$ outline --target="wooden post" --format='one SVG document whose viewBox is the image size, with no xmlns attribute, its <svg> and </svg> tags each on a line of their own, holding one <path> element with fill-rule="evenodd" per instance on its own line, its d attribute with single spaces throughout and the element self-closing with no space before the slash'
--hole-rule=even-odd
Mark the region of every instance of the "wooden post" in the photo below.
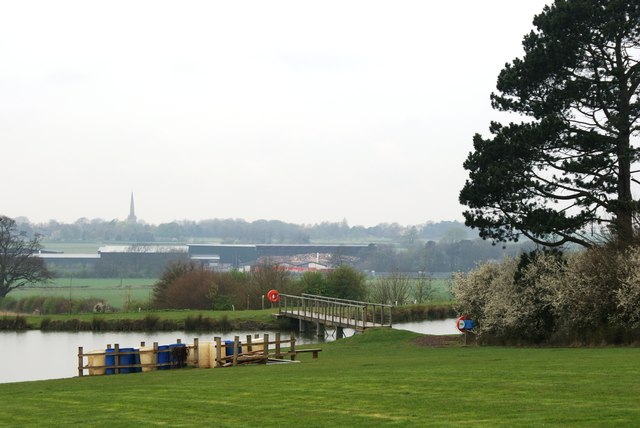
<svg viewBox="0 0 640 428">
<path fill-rule="evenodd" d="M 282 358 L 281 351 L 281 343 L 280 332 L 276 332 L 275 342 L 275 358 L 278 359 Z"/>
<path fill-rule="evenodd" d="M 233 353 L 233 366 L 236 366 L 237 364 L 238 357 L 239 343 L 239 336 L 234 336 Z"/>
<path fill-rule="evenodd" d="M 116 374 L 120 374 L 120 370 L 119 366 L 120 366 L 119 348 L 119 344 L 115 343 L 117 344 L 114 344 L 114 367 L 115 365 L 114 373 Z"/>
<path fill-rule="evenodd" d="M 246 341 L 245 345 L 246 349 L 245 353 L 250 353 L 253 351 L 252 344 L 252 337 L 249 333 L 249 335 L 246 335 Z"/>
<path fill-rule="evenodd" d="M 296 355 L 295 348 L 295 344 L 296 340 L 294 336 L 292 336 L 290 340 L 290 352 L 291 356 L 290 358 L 292 361 L 295 360 Z"/>
<path fill-rule="evenodd" d="M 364 305 L 363 310 L 363 332 L 366 328 L 367 318 L 368 313 L 368 309 L 367 305 Z"/>
<path fill-rule="evenodd" d="M 263 354 L 265 358 L 268 358 L 269 352 L 269 334 L 267 334 L 265 333 L 263 337 L 264 348 L 263 349 Z"/>
<path fill-rule="evenodd" d="M 221 341 L 220 337 L 215 337 L 214 340 L 216 344 L 216 367 L 220 367 L 222 366 L 222 362 L 221 357 L 222 357 L 221 352 Z"/>
<path fill-rule="evenodd" d="M 194 366 L 197 368 L 199 368 L 199 362 L 198 357 L 199 353 L 198 352 L 199 344 L 199 340 L 198 338 L 194 338 L 194 345 L 193 349 L 194 355 Z"/>
<path fill-rule="evenodd" d="M 153 342 L 153 356 L 152 361 L 155 360 L 155 367 L 151 368 L 154 370 L 157 370 L 158 368 L 158 342 Z"/>
<path fill-rule="evenodd" d="M 79 347 L 78 350 L 78 376 L 81 377 L 83 376 L 83 347 Z"/>
</svg>

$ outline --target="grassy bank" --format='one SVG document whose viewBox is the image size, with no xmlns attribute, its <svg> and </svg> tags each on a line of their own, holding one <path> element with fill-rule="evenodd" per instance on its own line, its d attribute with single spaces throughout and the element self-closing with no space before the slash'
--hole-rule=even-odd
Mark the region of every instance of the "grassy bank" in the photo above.
<svg viewBox="0 0 640 428">
<path fill-rule="evenodd" d="M 273 329 L 279 326 L 273 315 L 277 310 L 270 309 L 249 311 L 216 311 L 184 310 L 99 313 L 90 313 L 66 315 L 33 315 L 21 316 L 7 315 L 0 317 L 0 330 L 40 329 L 47 331 L 166 331 L 181 330 L 194 331 L 246 329 Z"/>
<path fill-rule="evenodd" d="M 0 315 L 0 330 L 12 330 L 39 329 L 47 331 L 171 331 L 175 330 L 208 331 L 222 331 L 236 329 L 276 329 L 279 325 L 273 316 L 277 311 L 277 307 L 263 310 L 235 311 L 170 310 L 162 311 L 145 311 L 48 315 Z M 457 316 L 451 303 L 441 305 L 412 305 L 393 308 L 393 319 L 395 323 L 415 321 L 444 319 Z"/>
<path fill-rule="evenodd" d="M 373 330 L 362 335 L 322 345 L 323 351 L 317 361 L 305 354 L 301 364 L 270 366 L 250 366 L 221 369 L 191 369 L 113 376 L 92 377 L 1 385 L 0 394 L 1 426 L 79 425 L 112 426 L 168 425 L 173 426 L 330 426 L 542 426 L 633 426 L 640 418 L 640 406 L 636 405 L 640 386 L 637 382 L 639 348 L 548 349 L 482 347 L 432 347 L 415 345 L 418 334 L 393 330 Z"/>
</svg>

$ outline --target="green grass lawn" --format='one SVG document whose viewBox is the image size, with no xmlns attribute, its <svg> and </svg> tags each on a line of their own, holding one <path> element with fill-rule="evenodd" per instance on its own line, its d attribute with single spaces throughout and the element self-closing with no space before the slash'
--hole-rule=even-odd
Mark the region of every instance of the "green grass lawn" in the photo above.
<svg viewBox="0 0 640 428">
<path fill-rule="evenodd" d="M 80 425 L 85 426 L 256 426 L 349 427 L 366 426 L 635 426 L 640 419 L 638 364 L 640 348 L 575 348 L 427 347 L 413 344 L 417 334 L 393 330 L 372 330 L 363 335 L 322 345 L 323 351 L 317 361 L 304 353 L 301 364 L 238 367 L 221 369 L 187 369 L 123 375 L 5 384 L 0 389 L 0 426 Z"/>
</svg>

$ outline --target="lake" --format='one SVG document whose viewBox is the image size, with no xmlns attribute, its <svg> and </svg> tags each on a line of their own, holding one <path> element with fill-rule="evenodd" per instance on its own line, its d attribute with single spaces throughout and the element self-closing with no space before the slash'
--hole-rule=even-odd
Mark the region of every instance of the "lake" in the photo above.
<svg viewBox="0 0 640 428">
<path fill-rule="evenodd" d="M 0 383 L 16 382 L 73 377 L 77 375 L 77 348 L 82 346 L 85 352 L 96 349 L 105 349 L 107 344 L 118 344 L 122 347 L 138 347 L 141 341 L 145 341 L 148 346 L 156 342 L 161 345 L 175 343 L 178 338 L 184 343 L 193 343 L 193 338 L 197 336 L 200 341 L 211 340 L 217 335 L 224 340 L 232 340 L 235 335 L 240 336 L 241 340 L 248 335 L 256 332 L 236 331 L 221 333 L 186 333 L 182 331 L 166 332 L 43 332 L 38 329 L 24 332 L 0 332 L 0 347 L 2 351 L 0 359 Z M 456 328 L 455 318 L 446 320 L 428 321 L 395 324 L 392 328 L 408 330 L 424 334 L 442 335 L 447 334 L 461 334 Z M 296 336 L 298 344 L 320 343 L 335 340 L 335 334 L 329 331 L 324 339 L 313 336 Z M 275 331 L 261 331 L 260 334 L 268 333 L 271 338 L 275 337 Z M 290 334 L 281 332 L 282 340 L 290 339 Z M 345 329 L 346 337 L 356 333 L 352 330 Z"/>
</svg>

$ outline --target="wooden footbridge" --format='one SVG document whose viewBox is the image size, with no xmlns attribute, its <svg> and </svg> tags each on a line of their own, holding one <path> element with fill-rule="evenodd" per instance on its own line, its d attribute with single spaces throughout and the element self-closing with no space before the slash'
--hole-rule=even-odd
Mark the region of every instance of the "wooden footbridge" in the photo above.
<svg viewBox="0 0 640 428">
<path fill-rule="evenodd" d="M 335 328 L 338 338 L 344 337 L 344 329 L 347 328 L 362 332 L 368 328 L 381 327 L 392 327 L 392 305 L 381 304 L 306 294 L 299 296 L 284 294 L 279 294 L 279 310 L 277 316 L 299 321 L 299 327 L 301 332 L 308 329 L 311 325 L 315 325 L 318 336 L 324 336 L 327 327 Z"/>
</svg>

